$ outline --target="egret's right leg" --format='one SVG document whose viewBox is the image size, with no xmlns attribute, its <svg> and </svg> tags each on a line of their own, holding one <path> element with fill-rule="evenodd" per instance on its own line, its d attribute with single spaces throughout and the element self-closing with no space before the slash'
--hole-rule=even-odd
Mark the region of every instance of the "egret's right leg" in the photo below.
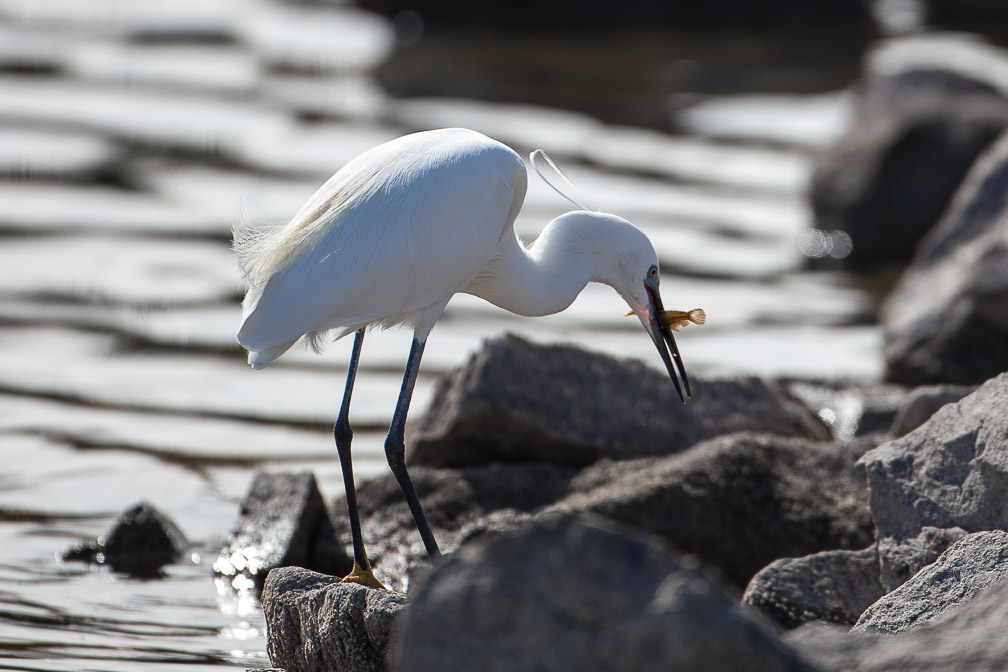
<svg viewBox="0 0 1008 672">
<path fill-rule="evenodd" d="M 334 434 L 343 474 L 354 552 L 354 566 L 351 572 L 343 580 L 375 588 L 385 588 L 372 573 L 363 542 L 352 468 L 351 451 L 352 431 L 348 420 L 349 407 L 365 330 L 361 329 L 356 332 L 341 409 L 334 430 Z"/>
</svg>

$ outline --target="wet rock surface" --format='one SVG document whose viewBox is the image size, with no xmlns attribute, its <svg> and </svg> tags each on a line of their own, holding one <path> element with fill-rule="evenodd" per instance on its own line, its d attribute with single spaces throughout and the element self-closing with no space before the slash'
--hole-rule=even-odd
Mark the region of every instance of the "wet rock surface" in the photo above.
<svg viewBox="0 0 1008 672">
<path fill-rule="evenodd" d="M 213 566 L 215 573 L 231 582 L 234 588 L 241 589 L 249 579 L 260 589 L 270 569 L 287 566 L 300 566 L 342 576 L 350 571 L 352 564 L 336 537 L 324 502 L 313 475 L 308 472 L 295 473 L 258 473 L 241 504 L 240 514 L 228 536 L 228 540 Z"/>
<path fill-rule="evenodd" d="M 147 502 L 139 502 L 122 513 L 107 533 L 96 540 L 79 543 L 60 554 L 63 560 L 88 562 L 108 566 L 113 570 L 139 577 L 157 577 L 163 566 L 178 561 L 189 547 L 189 543 L 174 521 Z"/>
<path fill-rule="evenodd" d="M 512 335 L 489 341 L 468 363 L 441 381 L 426 415 L 415 419 L 408 438 L 410 463 L 432 466 L 458 466 L 499 461 L 543 461 L 582 466 L 602 458 L 623 459 L 678 452 L 708 438 L 735 431 L 756 431 L 826 440 L 830 434 L 822 422 L 780 384 L 755 378 L 693 381 L 694 399 L 683 405 L 666 376 L 636 361 L 615 359 L 564 345 L 539 346 Z"/>
<path fill-rule="evenodd" d="M 671 551 L 658 539 L 619 528 L 599 518 L 551 514 L 536 518 L 519 533 L 486 535 L 473 540 L 419 581 L 404 619 L 399 670 L 466 669 L 497 670 L 539 669 L 544 670 L 581 669 L 606 670 L 655 669 L 814 670 L 780 642 L 769 627 L 740 607 L 735 598 L 695 561 Z"/>
<path fill-rule="evenodd" d="M 940 383 L 977 384 L 1008 369 L 1008 278 L 1003 271 L 1008 265 L 1008 164 L 1008 136 L 1004 136 L 975 165 L 956 194 L 955 199 L 939 225 L 922 243 L 919 253 L 884 303 L 881 314 L 884 334 L 887 379 L 913 385 Z"/>
<path fill-rule="evenodd" d="M 272 663 L 288 672 L 380 672 L 394 668 L 389 666 L 388 658 L 395 648 L 395 621 L 408 602 L 406 596 L 395 592 L 372 589 L 298 567 L 282 567 L 269 572 L 262 595 L 262 602 L 267 624 L 267 649 Z"/>
</svg>

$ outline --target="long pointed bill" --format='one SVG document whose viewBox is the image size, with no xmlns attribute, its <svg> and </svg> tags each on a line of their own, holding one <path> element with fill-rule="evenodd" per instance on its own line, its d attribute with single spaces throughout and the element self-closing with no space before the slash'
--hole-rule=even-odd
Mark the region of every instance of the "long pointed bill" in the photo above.
<svg viewBox="0 0 1008 672">
<path fill-rule="evenodd" d="M 672 381 L 683 403 L 691 396 L 690 385 L 684 364 L 672 332 L 668 326 L 659 322 L 659 317 L 664 311 L 657 286 L 653 287 L 647 284 L 646 288 L 651 304 L 647 319 L 642 318 L 641 320 L 655 344 Z"/>
</svg>

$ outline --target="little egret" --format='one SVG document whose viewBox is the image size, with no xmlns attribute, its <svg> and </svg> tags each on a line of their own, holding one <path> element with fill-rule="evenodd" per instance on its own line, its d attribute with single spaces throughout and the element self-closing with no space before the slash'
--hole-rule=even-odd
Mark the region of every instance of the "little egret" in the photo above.
<svg viewBox="0 0 1008 672">
<path fill-rule="evenodd" d="M 470 129 L 442 129 L 406 135 L 365 152 L 336 172 L 285 226 L 266 232 L 241 224 L 235 228 L 235 249 L 248 284 L 237 341 L 249 351 L 248 363 L 257 370 L 268 366 L 303 336 L 316 349 L 327 331 L 337 338 L 356 333 L 342 403 L 333 431 L 344 477 L 354 554 L 354 570 L 346 579 L 367 585 L 381 586 L 372 573 L 363 543 L 352 471 L 349 406 L 366 328 L 404 325 L 413 328 L 412 346 L 385 445 L 386 458 L 409 506 L 430 559 L 435 562 L 441 554 L 405 465 L 404 429 L 413 389 L 428 335 L 451 297 L 457 292 L 472 294 L 519 315 L 540 316 L 565 310 L 591 280 L 612 286 L 638 317 L 655 344 L 682 401 L 691 393 L 686 371 L 664 313 L 659 291 L 659 263 L 648 237 L 618 216 L 582 210 L 569 212 L 549 222 L 535 242 L 525 246 L 512 227 L 525 197 L 528 176 L 522 158 L 510 148 Z"/>
</svg>

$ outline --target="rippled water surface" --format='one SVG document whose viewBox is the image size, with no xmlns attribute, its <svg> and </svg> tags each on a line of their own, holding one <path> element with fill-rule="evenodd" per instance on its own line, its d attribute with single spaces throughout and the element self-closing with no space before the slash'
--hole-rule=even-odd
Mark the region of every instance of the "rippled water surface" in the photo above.
<svg viewBox="0 0 1008 672">
<path fill-rule="evenodd" d="M 875 379 L 881 372 L 880 338 L 868 295 L 843 274 L 805 272 L 797 239 L 811 223 L 805 196 L 812 150 L 843 131 L 850 99 L 845 92 L 707 97 L 676 108 L 678 135 L 602 122 L 574 111 L 457 98 L 397 98 L 387 94 L 369 73 L 396 48 L 387 22 L 360 11 L 251 0 L 102 2 L 0 0 L 0 463 L 0 670 L 110 670 L 266 667 L 263 618 L 256 604 L 216 591 L 210 568 L 255 469 L 314 470 L 328 499 L 342 490 L 330 428 L 340 401 L 350 341 L 337 342 L 321 357 L 298 347 L 264 372 L 251 372 L 234 340 L 242 288 L 228 242 L 233 220 L 284 221 L 343 161 L 376 144 L 413 130 L 459 124 L 484 131 L 524 153 L 541 146 L 560 162 L 590 206 L 624 215 L 650 234 L 662 259 L 666 306 L 706 309 L 709 324 L 684 330 L 679 344 L 692 373 Z M 652 345 L 612 290 L 593 285 L 563 314 L 537 319 L 517 318 L 467 295 L 454 298 L 430 339 L 413 405 L 422 413 L 437 377 L 462 363 L 487 338 L 510 331 L 541 342 L 565 341 L 661 367 Z M 106 531 L 117 513 L 144 498 L 173 518 L 193 543 L 192 555 L 157 579 L 137 580 L 56 559 L 59 550 Z M 383 473 L 381 442 L 397 393 L 411 335 L 392 331 L 367 338 L 352 409 L 358 477 Z M 529 239 L 565 208 L 565 202 L 534 177 L 517 228 Z"/>
</svg>

